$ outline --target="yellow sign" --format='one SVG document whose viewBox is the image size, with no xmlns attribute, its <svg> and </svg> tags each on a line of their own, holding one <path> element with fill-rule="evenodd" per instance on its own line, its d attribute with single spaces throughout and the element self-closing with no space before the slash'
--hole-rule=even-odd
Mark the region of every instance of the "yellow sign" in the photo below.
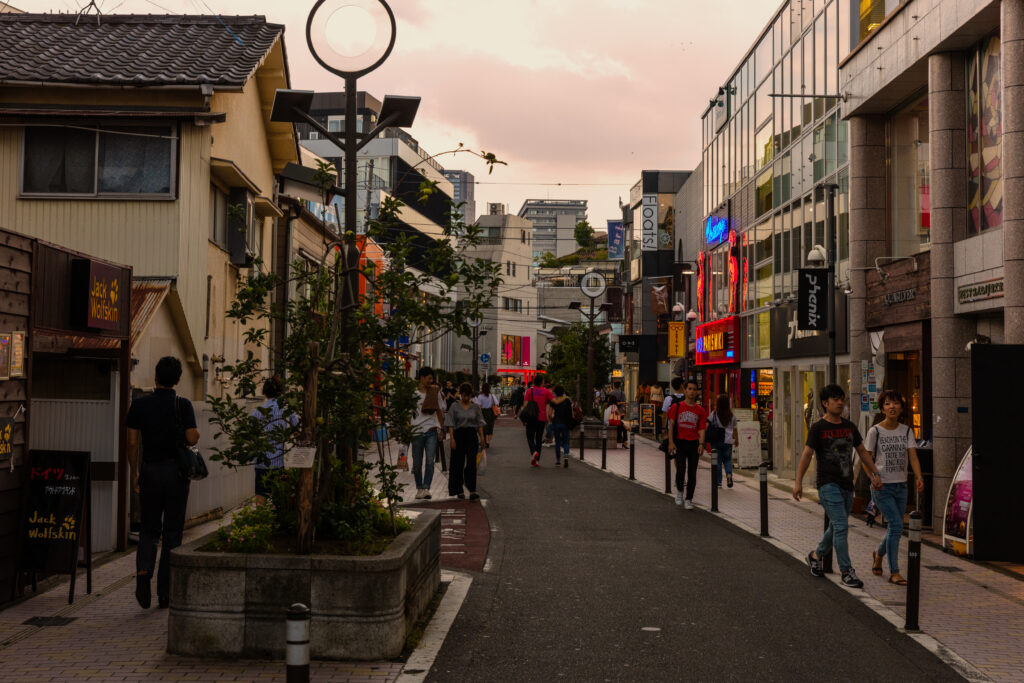
<svg viewBox="0 0 1024 683">
<path fill-rule="evenodd" d="M 668 349 L 667 353 L 668 357 L 681 358 L 686 356 L 686 337 L 685 332 L 686 322 L 669 322 L 668 339 Z"/>
</svg>

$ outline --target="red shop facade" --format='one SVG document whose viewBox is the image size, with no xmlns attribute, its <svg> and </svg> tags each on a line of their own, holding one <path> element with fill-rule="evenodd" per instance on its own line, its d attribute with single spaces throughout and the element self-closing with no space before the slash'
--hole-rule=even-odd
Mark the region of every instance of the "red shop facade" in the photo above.
<svg viewBox="0 0 1024 683">
<path fill-rule="evenodd" d="M 703 376 L 703 404 L 709 411 L 714 409 L 714 403 L 719 395 L 724 394 L 731 396 L 735 407 L 741 389 L 740 382 L 740 332 L 739 317 L 731 316 L 696 326 L 695 338 L 695 361 Z"/>
</svg>

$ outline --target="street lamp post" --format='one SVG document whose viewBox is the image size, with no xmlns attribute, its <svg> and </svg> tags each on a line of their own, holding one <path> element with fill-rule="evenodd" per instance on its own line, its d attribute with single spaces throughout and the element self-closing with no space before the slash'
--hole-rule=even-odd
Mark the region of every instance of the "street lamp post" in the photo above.
<svg viewBox="0 0 1024 683">
<path fill-rule="evenodd" d="M 471 329 L 472 351 L 472 374 L 474 385 L 474 390 L 479 391 L 480 383 L 478 372 L 479 351 L 478 346 L 479 338 L 487 334 L 487 331 L 479 329 L 482 323 L 482 319 L 478 317 L 467 321 Z"/>
<path fill-rule="evenodd" d="M 600 313 L 609 310 L 611 305 L 606 302 L 597 307 L 596 300 L 605 293 L 607 286 L 605 277 L 599 271 L 589 271 L 581 278 L 580 285 L 581 292 L 590 300 L 589 307 L 589 312 L 583 311 L 579 301 L 574 301 L 568 306 L 572 309 L 579 310 L 588 321 L 587 354 L 587 375 L 584 398 L 581 398 L 584 406 L 592 406 L 594 389 L 593 384 L 594 364 L 593 353 L 595 320 Z"/>
</svg>

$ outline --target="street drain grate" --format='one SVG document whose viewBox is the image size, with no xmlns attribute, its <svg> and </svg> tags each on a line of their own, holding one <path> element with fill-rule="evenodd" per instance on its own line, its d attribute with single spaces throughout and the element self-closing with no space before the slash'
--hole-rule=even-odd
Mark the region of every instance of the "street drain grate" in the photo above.
<svg viewBox="0 0 1024 683">
<path fill-rule="evenodd" d="M 964 570 L 958 567 L 942 565 L 926 565 L 925 568 L 932 571 L 947 572 L 951 573 L 956 572 L 963 572 Z"/>
<path fill-rule="evenodd" d="M 67 625 L 76 620 L 76 617 L 70 617 L 51 616 L 47 617 L 33 617 L 23 622 L 23 625 L 42 627 L 62 626 Z"/>
</svg>

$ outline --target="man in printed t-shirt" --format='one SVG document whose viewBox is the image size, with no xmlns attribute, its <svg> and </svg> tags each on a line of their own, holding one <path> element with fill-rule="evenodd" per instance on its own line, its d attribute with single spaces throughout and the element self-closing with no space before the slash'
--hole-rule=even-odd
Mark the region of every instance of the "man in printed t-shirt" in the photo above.
<svg viewBox="0 0 1024 683">
<path fill-rule="evenodd" d="M 700 445 L 703 441 L 707 424 L 707 414 L 703 407 L 696 403 L 698 388 L 695 381 L 687 380 L 685 384 L 685 400 L 672 404 L 666 416 L 668 428 L 668 454 L 674 454 L 676 465 L 676 505 L 682 505 L 688 510 L 694 509 L 692 501 L 696 484 L 696 476 L 700 455 Z"/>
<path fill-rule="evenodd" d="M 802 482 L 813 454 L 817 459 L 817 473 L 816 484 L 820 502 L 828 515 L 829 525 L 816 549 L 807 555 L 807 560 L 813 576 L 824 577 L 821 557 L 834 548 L 844 584 L 849 587 L 862 588 L 864 583 L 857 577 L 850 560 L 847 541 L 849 515 L 853 500 L 853 451 L 856 450 L 875 487 L 881 486 L 881 479 L 870 454 L 864 447 L 860 433 L 855 425 L 842 417 L 846 394 L 840 386 L 832 384 L 821 389 L 820 400 L 826 415 L 810 427 L 798 469 L 792 495 L 798 502 L 802 496 Z"/>
</svg>

